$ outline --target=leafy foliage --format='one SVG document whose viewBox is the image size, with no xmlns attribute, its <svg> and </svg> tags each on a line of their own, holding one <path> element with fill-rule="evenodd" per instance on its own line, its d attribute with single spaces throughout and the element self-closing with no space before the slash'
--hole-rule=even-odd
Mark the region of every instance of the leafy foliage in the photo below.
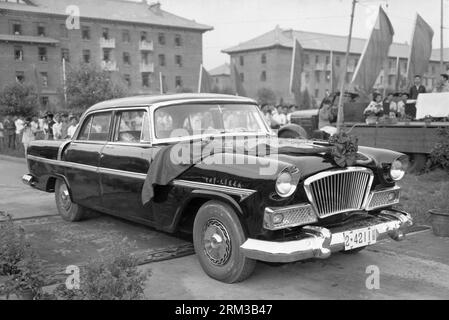
<svg viewBox="0 0 449 320">
<path fill-rule="evenodd" d="M 260 88 L 257 92 L 257 99 L 259 103 L 259 104 L 263 105 L 264 104 L 269 104 L 273 105 L 276 104 L 276 96 L 275 92 L 271 89 L 267 88 Z"/>
<path fill-rule="evenodd" d="M 39 105 L 38 97 L 37 92 L 35 87 L 27 84 L 16 83 L 6 86 L 0 94 L 0 114 L 11 115 L 30 116 L 37 112 Z"/>
<path fill-rule="evenodd" d="M 113 73 L 105 71 L 100 71 L 88 65 L 84 64 L 77 69 L 74 69 L 68 72 L 66 84 L 67 102 L 67 106 L 69 109 L 84 110 L 99 102 L 116 98 L 120 98 L 128 95 L 128 92 L 123 82 L 113 77 Z"/>
<path fill-rule="evenodd" d="M 45 282 L 46 276 L 41 263 L 36 254 L 31 248 L 30 244 L 25 240 L 25 233 L 23 229 L 15 225 L 10 215 L 4 213 L 0 213 L 0 217 L 6 218 L 6 220 L 0 224 L 0 275 L 6 277 L 6 281 L 0 285 L 0 294 L 6 294 L 8 298 L 13 293 L 20 296 L 22 292 L 27 291 L 31 294 L 31 298 L 38 298 L 42 296 L 42 288 Z"/>
<path fill-rule="evenodd" d="M 334 135 L 329 138 L 329 143 L 333 145 L 332 152 L 331 150 L 330 155 L 338 166 L 343 167 L 351 166 L 355 164 L 357 159 L 358 145 L 358 141 L 357 136 L 349 135 L 343 131 Z"/>
<path fill-rule="evenodd" d="M 432 150 L 430 156 L 430 160 L 428 166 L 429 169 L 439 167 L 443 169 L 449 173 L 449 127 L 439 128 L 438 131 L 439 141 L 435 145 Z"/>
<path fill-rule="evenodd" d="M 137 270 L 137 260 L 125 252 L 123 249 L 118 249 L 109 257 L 100 259 L 89 264 L 81 269 L 80 282 L 80 290 L 69 290 L 64 284 L 57 287 L 54 294 L 57 299 L 68 300 L 136 300 L 144 298 L 144 289 L 149 273 L 142 273 Z"/>
</svg>

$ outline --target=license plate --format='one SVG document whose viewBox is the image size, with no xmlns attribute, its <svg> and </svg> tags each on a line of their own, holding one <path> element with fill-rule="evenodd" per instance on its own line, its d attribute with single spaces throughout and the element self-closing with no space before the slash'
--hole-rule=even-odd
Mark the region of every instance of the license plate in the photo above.
<svg viewBox="0 0 449 320">
<path fill-rule="evenodd" d="M 377 230 L 370 228 L 363 228 L 365 229 L 351 230 L 353 231 L 343 232 L 345 248 L 345 251 L 374 244 L 376 243 L 377 239 Z"/>
</svg>

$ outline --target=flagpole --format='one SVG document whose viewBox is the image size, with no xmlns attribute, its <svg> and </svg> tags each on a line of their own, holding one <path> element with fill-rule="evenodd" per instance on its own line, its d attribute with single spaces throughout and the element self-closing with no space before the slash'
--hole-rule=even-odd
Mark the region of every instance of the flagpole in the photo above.
<svg viewBox="0 0 449 320">
<path fill-rule="evenodd" d="M 351 43 L 353 26 L 355 7 L 357 0 L 353 0 L 352 5 L 351 18 L 350 22 L 350 26 L 348 38 L 347 48 L 345 56 L 345 63 L 344 68 L 342 73 L 343 75 L 341 83 L 340 94 L 338 106 L 337 128 L 337 132 L 340 133 L 343 123 L 343 100 L 345 85 L 345 78 L 348 66 L 349 54 L 350 49 L 351 47 Z"/>
<path fill-rule="evenodd" d="M 159 72 L 160 89 L 160 94 L 164 94 L 163 82 L 162 79 L 163 81 L 162 76 L 162 72 Z"/>
<path fill-rule="evenodd" d="M 199 76 L 198 89 L 198 93 L 201 93 L 201 89 L 202 77 L 202 72 L 203 66 L 201 63 L 200 67 Z"/>
<path fill-rule="evenodd" d="M 443 34 L 444 32 L 444 28 L 443 24 L 444 20 L 443 10 L 444 10 L 443 0 L 441 0 L 441 26 L 440 45 L 440 65 L 441 73 L 444 73 L 444 52 L 443 48 L 444 40 Z"/>
<path fill-rule="evenodd" d="M 331 65 L 330 72 L 330 83 L 331 93 L 333 93 L 335 87 L 334 80 L 333 60 L 333 52 L 331 49 L 330 54 L 330 67 Z"/>
<path fill-rule="evenodd" d="M 63 82 L 64 100 L 65 104 L 67 104 L 67 96 L 66 77 L 66 62 L 65 58 L 63 58 L 62 63 L 63 78 Z"/>
</svg>

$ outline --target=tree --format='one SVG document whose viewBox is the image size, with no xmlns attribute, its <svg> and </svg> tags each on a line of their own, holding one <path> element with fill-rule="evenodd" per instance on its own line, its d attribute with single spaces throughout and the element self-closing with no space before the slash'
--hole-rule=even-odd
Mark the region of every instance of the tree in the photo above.
<svg viewBox="0 0 449 320">
<path fill-rule="evenodd" d="M 100 71 L 86 64 L 82 64 L 79 68 L 69 71 L 67 75 L 66 87 L 67 101 L 67 108 L 77 110 L 81 109 L 84 110 L 99 102 L 116 98 L 124 97 L 128 95 L 128 91 L 123 81 L 120 81 L 117 77 L 113 77 L 113 73 L 105 71 Z"/>
<path fill-rule="evenodd" d="M 5 87 L 3 91 L 0 94 L 0 113 L 7 115 L 11 115 L 30 116 L 37 112 L 39 107 L 39 102 L 37 93 L 35 87 L 31 85 L 18 83 L 14 83 Z"/>
<path fill-rule="evenodd" d="M 266 104 L 270 104 L 272 105 L 276 104 L 276 97 L 275 93 L 272 89 L 266 88 L 260 88 L 257 92 L 258 101 L 260 105 Z"/>
</svg>

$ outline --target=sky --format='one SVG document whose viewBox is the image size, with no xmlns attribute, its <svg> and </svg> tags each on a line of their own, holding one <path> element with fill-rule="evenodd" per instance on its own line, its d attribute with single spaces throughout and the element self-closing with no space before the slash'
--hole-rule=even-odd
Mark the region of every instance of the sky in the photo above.
<svg viewBox="0 0 449 320">
<path fill-rule="evenodd" d="M 203 62 L 206 69 L 210 69 L 229 61 L 229 56 L 220 51 L 258 36 L 273 29 L 278 25 L 282 28 L 326 33 L 347 36 L 349 32 L 349 25 L 352 0 L 159 0 L 162 9 L 189 19 L 212 26 L 215 30 L 204 33 L 203 41 Z M 412 34 L 416 13 L 419 13 L 434 30 L 433 48 L 440 48 L 440 0 L 359 0 L 356 5 L 353 33 L 355 37 L 367 38 L 376 19 L 380 4 L 389 17 L 395 31 L 394 41 L 402 43 L 410 42 Z M 444 24 L 444 47 L 449 47 L 449 0 L 443 0 L 444 10 L 447 20 Z"/>
</svg>

